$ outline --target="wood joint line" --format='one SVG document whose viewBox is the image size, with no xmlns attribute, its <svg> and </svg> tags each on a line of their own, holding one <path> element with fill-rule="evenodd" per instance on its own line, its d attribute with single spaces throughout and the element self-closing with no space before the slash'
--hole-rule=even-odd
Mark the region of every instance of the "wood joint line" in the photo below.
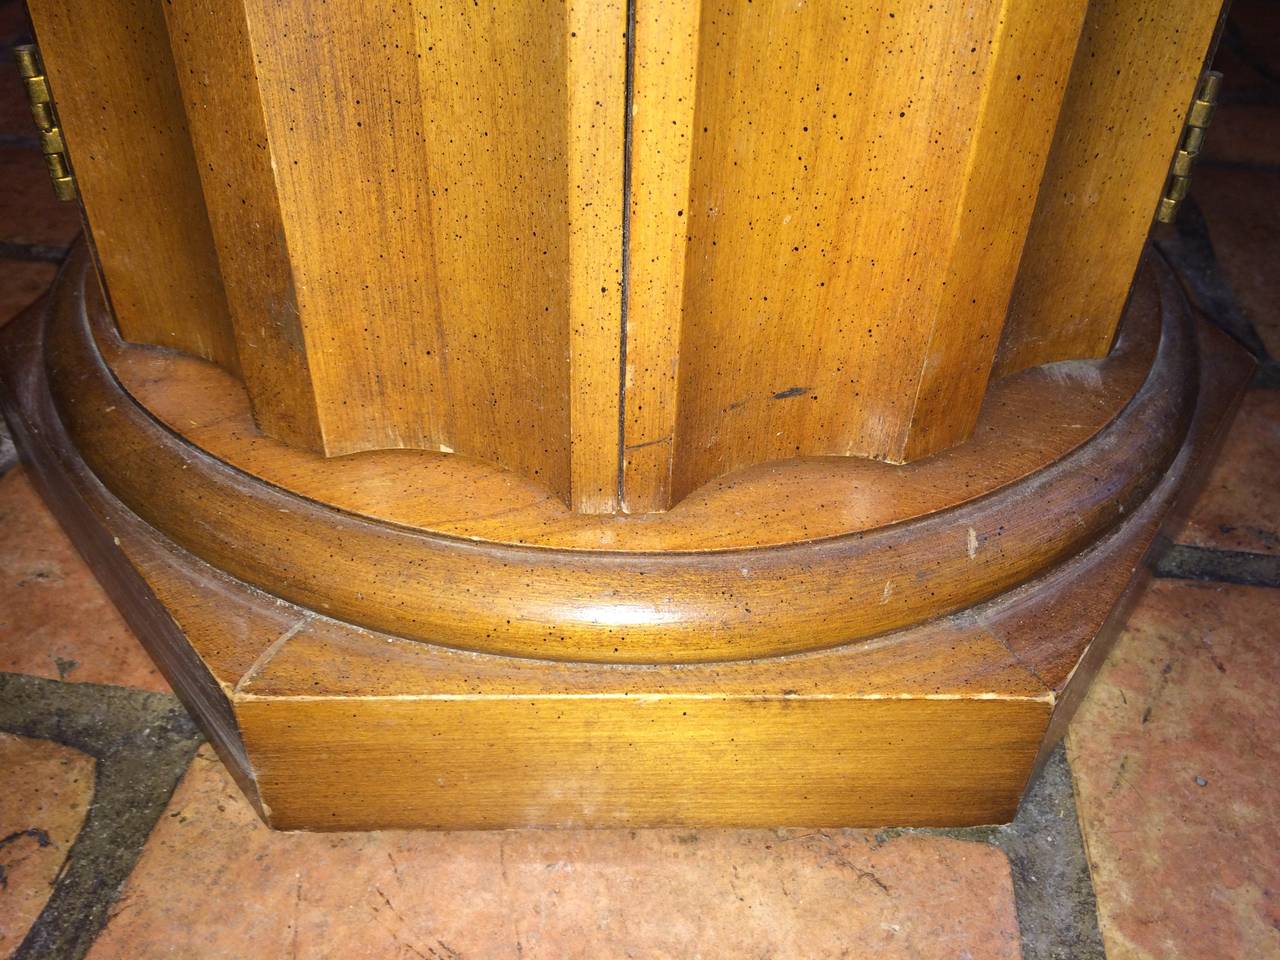
<svg viewBox="0 0 1280 960">
<path fill-rule="evenodd" d="M 300 618 L 263 650 L 236 683 L 233 689 L 233 695 L 239 695 L 244 689 L 269 663 L 278 653 L 289 640 L 315 619 L 315 614 L 308 613 Z"/>
</svg>

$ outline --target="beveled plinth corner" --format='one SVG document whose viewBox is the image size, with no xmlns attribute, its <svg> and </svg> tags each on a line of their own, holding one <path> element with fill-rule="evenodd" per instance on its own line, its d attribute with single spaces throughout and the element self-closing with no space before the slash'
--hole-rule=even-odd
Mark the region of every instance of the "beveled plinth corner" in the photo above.
<svg viewBox="0 0 1280 960">
<path fill-rule="evenodd" d="M 973 441 L 912 466 L 826 461 L 775 464 L 731 476 L 661 517 L 608 518 L 561 515 L 497 468 L 424 452 L 361 454 L 335 469 L 375 489 L 405 483 L 417 521 L 404 504 L 357 502 L 339 481 L 318 493 L 303 452 L 282 453 L 240 426 L 232 392 L 222 415 L 187 430 L 156 391 L 219 390 L 193 359 L 112 342 L 83 252 L 66 265 L 52 294 L 3 331 L 3 409 L 39 489 L 268 823 L 287 830 L 403 827 L 963 825 L 1006 821 L 1106 651 L 1108 632 L 1164 519 L 1205 458 L 1251 372 L 1251 361 L 1221 334 L 1194 319 L 1163 266 L 1145 266 L 1113 357 L 1026 371 L 993 386 Z M 887 481 L 906 491 L 902 515 L 882 516 L 869 506 Z M 445 526 L 431 497 L 462 511 Z M 799 496 L 810 518 L 796 521 L 786 504 Z M 953 491 L 943 504 L 911 491 Z M 1087 399 L 1055 414 L 1051 399 Z M 454 492 L 486 490 L 487 504 Z"/>
</svg>

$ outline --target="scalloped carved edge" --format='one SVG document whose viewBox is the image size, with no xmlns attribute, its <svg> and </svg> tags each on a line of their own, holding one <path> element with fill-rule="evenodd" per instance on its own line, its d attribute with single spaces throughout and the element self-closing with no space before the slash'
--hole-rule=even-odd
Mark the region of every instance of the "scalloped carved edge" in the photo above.
<svg viewBox="0 0 1280 960">
<path fill-rule="evenodd" d="M 1111 629 L 1135 590 L 1133 574 L 1176 498 L 1206 460 L 1252 370 L 1251 362 L 1221 334 L 1202 325 L 1185 344 L 1194 404 L 1172 458 L 1135 508 L 1084 549 L 1033 579 L 979 604 L 876 640 L 776 658 L 661 666 L 560 662 L 468 652 L 371 631 L 274 598 L 191 555 L 115 497 L 80 457 L 58 415 L 42 363 L 42 330 L 52 315 L 36 308 L 0 335 L 1 400 L 40 490 L 270 825 L 289 828 L 731 825 L 987 824 L 1010 818 L 1039 759 L 1043 759 L 1105 654 Z M 1100 476 L 1093 483 L 1113 492 L 1123 486 Z"/>
<path fill-rule="evenodd" d="M 1098 541 L 1147 498 L 1183 444 L 1197 393 L 1196 356 L 1185 300 L 1166 270 L 1157 270 L 1163 334 L 1148 378 L 1124 411 L 1090 441 L 1022 481 L 957 507 L 864 533 L 766 548 L 676 554 L 573 551 L 479 543 L 374 521 L 307 500 L 251 477 L 178 438 L 135 403 L 109 373 L 90 332 L 82 283 L 72 263 L 51 298 L 44 351 L 50 391 L 69 442 L 101 482 L 140 518 L 195 556 L 268 594 L 368 629 L 477 652 L 557 660 L 629 663 L 688 663 L 786 655 L 863 641 L 972 606 L 1039 576 Z"/>
</svg>

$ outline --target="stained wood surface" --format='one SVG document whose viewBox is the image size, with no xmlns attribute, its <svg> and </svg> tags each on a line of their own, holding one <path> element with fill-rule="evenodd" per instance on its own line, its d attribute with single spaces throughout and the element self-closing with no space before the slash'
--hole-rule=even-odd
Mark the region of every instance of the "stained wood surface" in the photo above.
<svg viewBox="0 0 1280 960">
<path fill-rule="evenodd" d="M 597 662 L 697 662 L 820 649 L 878 635 L 973 605 L 1042 573 L 1104 535 L 1149 495 L 1181 444 L 1193 398 L 1184 304 L 1171 279 L 1160 280 L 1164 330 L 1156 359 L 1138 395 L 1092 440 L 1002 492 L 898 525 L 811 542 L 805 535 L 770 549 L 681 553 L 576 551 L 472 542 L 368 520 L 260 483 L 182 442 L 132 402 L 103 365 L 94 346 L 80 288 L 68 282 L 49 344 L 50 378 L 69 434 L 90 467 L 130 509 L 198 557 L 273 595 L 374 630 L 485 652 Z"/>
<path fill-rule="evenodd" d="M 585 513 L 609 513 L 620 507 L 620 441 L 622 310 L 624 119 L 626 107 L 626 5 L 624 0 L 567 0 L 566 72 L 568 141 L 565 159 L 568 167 L 569 347 L 571 478 L 569 503 Z M 522 403 L 538 402 L 542 384 L 531 382 Z M 501 114 L 495 119 L 505 135 L 508 120 Z M 508 431 L 511 425 L 499 422 L 498 432 Z M 513 340 L 528 335 L 517 328 Z M 538 443 L 536 435 L 522 441 Z"/>
<path fill-rule="evenodd" d="M 244 379 L 257 423 L 265 432 L 304 449 L 325 450 L 324 437 L 313 398 L 314 388 L 281 209 L 276 201 L 278 165 L 268 143 L 266 121 L 245 17 L 240 9 L 206 2 L 163 5 L 168 32 L 230 311 Z"/>
<path fill-rule="evenodd" d="M 215 362 L 235 373 L 239 363 L 219 269 L 160 4 L 145 0 L 36 0 L 29 7 L 89 225 L 96 240 L 96 252 L 122 334 L 133 341 L 171 347 Z"/>
<path fill-rule="evenodd" d="M 380 475 L 385 455 L 352 468 L 339 459 L 365 450 L 412 449 L 462 455 L 513 471 L 500 484 L 524 497 L 515 523 L 482 508 L 492 490 L 463 491 L 456 520 L 434 513 L 429 523 L 534 543 L 573 530 L 582 546 L 606 538 L 607 522 L 565 520 L 526 479 L 579 514 L 649 513 L 689 500 L 697 516 L 723 497 L 708 485 L 739 470 L 792 460 L 781 472 L 807 482 L 859 471 L 802 463 L 795 458 L 860 457 L 897 463 L 924 460 L 973 436 L 1001 333 L 1000 377 L 1046 361 L 1106 353 L 1158 192 L 1214 19 L 1213 9 L 1167 10 L 1141 0 L 1098 0 L 1075 0 L 1048 8 L 1029 0 L 980 0 L 966 7 L 867 0 L 847 5 L 637 0 L 632 32 L 623 0 L 477 5 L 464 0 L 325 4 L 203 1 L 163 6 L 167 44 L 156 11 L 111 0 L 85 19 L 129 48 L 129 59 L 76 55 L 79 0 L 34 0 L 71 99 L 68 139 L 98 145 L 143 144 L 153 176 L 130 179 L 119 154 L 82 151 L 90 181 L 127 186 L 84 196 L 124 336 L 211 357 L 244 380 L 255 422 L 269 438 L 334 459 L 331 486 Z M 130 246 L 110 232 L 141 189 L 148 225 Z M 163 309 L 175 276 L 196 277 L 182 292 L 203 316 Z M 210 420 L 225 391 L 168 416 L 187 423 Z M 1065 450 L 1084 439 L 1071 426 L 1061 443 L 1028 421 L 1038 451 Z M 803 527 L 821 489 L 778 507 Z M 489 476 L 465 463 L 420 478 Z M 394 510 L 418 510 L 422 499 L 401 489 Z M 735 521 L 720 542 L 750 539 Z M 90 108 L 111 98 L 100 130 Z M 984 470 L 975 488 L 1011 478 Z M 136 83 L 142 65 L 160 79 Z M 903 509 L 928 510 L 927 494 Z M 170 240 L 186 251 L 169 264 Z M 104 78 L 106 99 L 87 93 Z"/>
<path fill-rule="evenodd" d="M 962 438 L 980 409 L 985 378 L 1067 77 L 1084 3 L 982 2 L 962 7 L 917 2 L 852 5 L 708 3 L 702 5 L 680 360 L 672 491 L 677 498 L 736 465 L 797 455 L 857 455 L 900 461 L 950 446 Z"/>
<path fill-rule="evenodd" d="M 1046 362 L 1102 356 L 1112 343 L 1132 278 L 1155 214 L 1174 153 L 1222 11 L 1222 5 L 1191 0 L 1090 0 L 1088 11 L 1000 346 L 995 374 L 1004 375 Z"/>
<path fill-rule="evenodd" d="M 607 510 L 616 503 L 625 18 L 620 2 L 498 6 L 470 4 L 276 4 L 248 0 L 230 6 L 200 2 L 166 9 L 238 333 L 258 360 L 245 379 L 263 429 L 287 442 L 335 455 L 370 449 L 406 447 L 466 452 L 531 476 L 582 509 Z"/>
<path fill-rule="evenodd" d="M 960 702 L 846 699 L 800 705 L 783 699 L 744 700 L 710 697 L 690 702 L 668 697 L 649 703 L 606 704 L 581 698 L 471 699 L 463 706 L 432 698 L 409 701 L 379 699 L 362 707 L 353 726 L 348 705 L 342 700 L 313 700 L 303 703 L 245 701 L 240 712 L 249 749 L 259 757 L 259 788 L 272 806 L 273 821 L 284 829 L 315 825 L 338 830 L 377 822 L 389 827 L 488 829 L 516 824 L 560 827 L 660 825 L 746 826 L 856 824 L 976 824 L 1011 820 L 1051 707 L 1043 701 L 970 699 Z M 329 739 L 316 733 L 345 723 L 350 744 L 335 767 Z M 440 771 L 434 782 L 409 783 L 396 774 L 404 767 Z M 348 777 L 364 784 L 366 810 L 355 809 L 346 794 Z M 455 738 L 462 720 L 469 731 L 461 745 Z"/>
<path fill-rule="evenodd" d="M 1107 644 L 1093 641 L 1175 497 L 1223 425 L 1224 414 L 1249 378 L 1251 364 L 1222 335 L 1200 327 L 1195 373 L 1179 382 L 1197 395 L 1197 410 L 1183 445 L 1156 489 L 1106 539 L 1057 566 L 1047 576 L 974 609 L 883 638 L 806 655 L 665 668 L 553 662 L 455 652 L 442 646 L 375 634 L 264 595 L 196 560 L 110 496 L 80 459 L 54 409 L 40 360 L 42 315 L 34 311 L 0 336 L 0 398 L 40 486 L 174 686 L 205 726 L 269 823 L 284 828 L 591 826 L 826 826 L 989 823 L 1011 818 L 1038 752 L 1043 756 Z M 54 303 L 64 320 L 76 297 Z"/>
<path fill-rule="evenodd" d="M 636 4 L 630 150 L 627 314 L 622 486 L 624 506 L 631 513 L 664 510 L 673 504 L 671 485 L 680 372 L 681 334 L 685 309 L 686 268 L 689 247 L 690 201 L 702 3 L 682 0 L 642 0 Z"/>
<path fill-rule="evenodd" d="M 810 458 L 753 466 L 711 483 L 668 512 L 623 518 L 572 511 L 541 485 L 467 457 L 406 450 L 329 459 L 273 441 L 255 429 L 242 386 L 232 378 L 198 359 L 121 344 L 105 323 L 97 326 L 97 342 L 114 376 L 139 403 L 181 437 L 239 470 L 303 497 L 367 517 L 452 536 L 492 542 L 607 551 L 681 551 L 753 547 L 845 535 L 915 518 L 989 494 L 1053 463 L 1096 435 L 1132 398 L 1147 375 L 1158 343 L 1158 292 L 1150 274 L 1138 286 L 1124 340 L 1108 358 L 1065 369 L 1032 370 L 993 384 L 972 440 L 961 446 L 913 464 L 897 466 L 859 458 Z M 87 292 L 91 315 L 100 317 L 92 287 Z"/>
</svg>

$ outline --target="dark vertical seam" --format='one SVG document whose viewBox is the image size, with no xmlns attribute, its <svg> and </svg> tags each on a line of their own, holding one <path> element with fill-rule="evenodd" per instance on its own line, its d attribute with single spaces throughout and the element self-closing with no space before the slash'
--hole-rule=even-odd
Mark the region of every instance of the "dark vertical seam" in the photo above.
<svg viewBox="0 0 1280 960">
<path fill-rule="evenodd" d="M 630 257 L 630 207 L 633 133 L 632 110 L 634 87 L 636 0 L 627 0 L 626 45 L 626 57 L 624 91 L 624 128 L 622 190 L 620 305 L 620 333 L 618 399 L 617 469 L 616 486 L 617 510 L 625 510 L 624 491 L 627 344 L 628 332 L 628 304 Z"/>
</svg>

